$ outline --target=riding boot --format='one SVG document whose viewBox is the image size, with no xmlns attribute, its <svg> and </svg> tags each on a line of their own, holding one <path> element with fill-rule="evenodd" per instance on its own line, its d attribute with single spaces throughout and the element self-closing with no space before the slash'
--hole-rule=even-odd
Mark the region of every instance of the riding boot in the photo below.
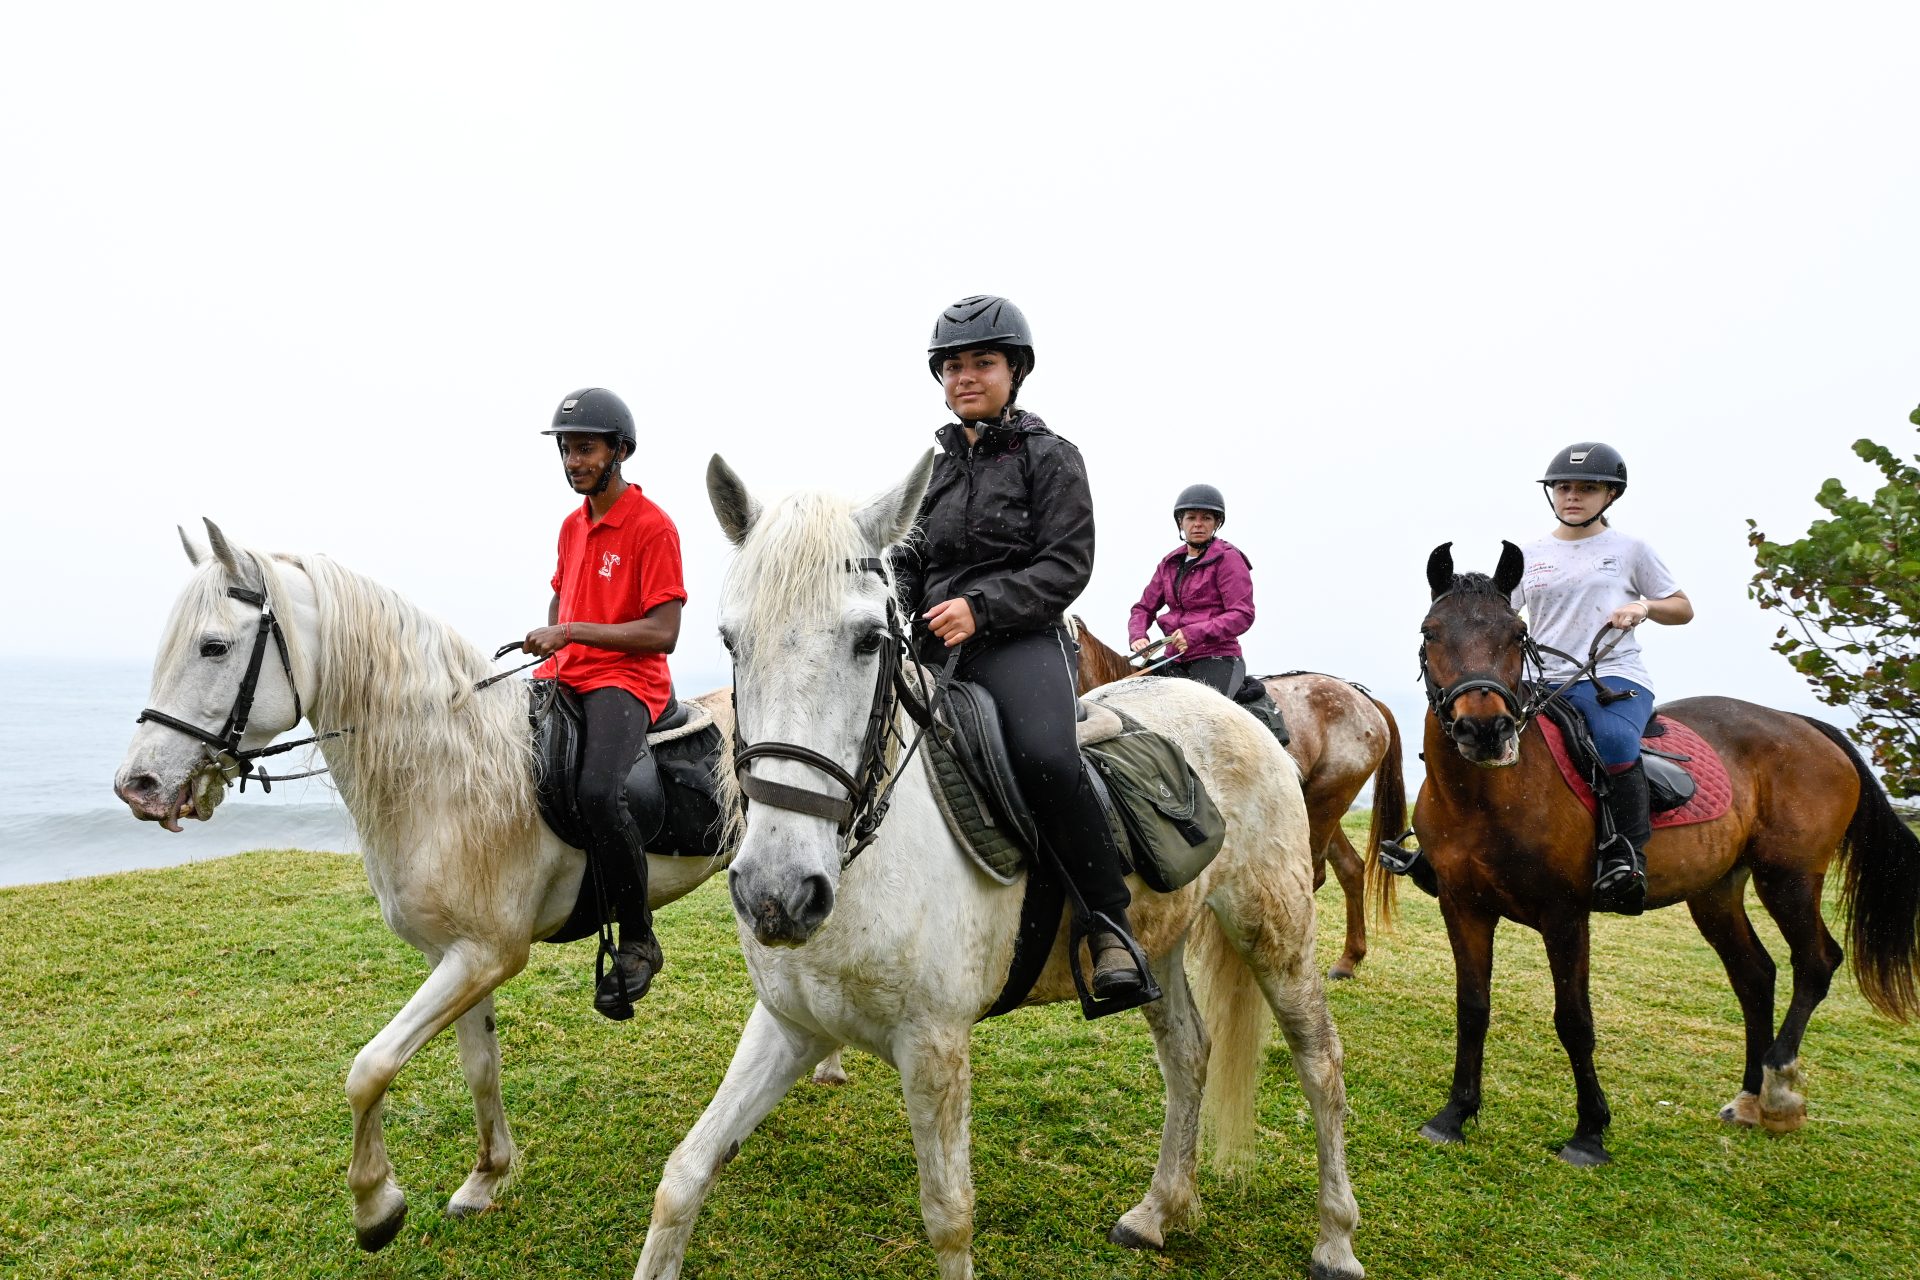
<svg viewBox="0 0 1920 1280">
<path fill-rule="evenodd" d="M 664 966 L 663 953 L 652 929 L 650 912 L 641 907 L 637 924 L 624 913 L 620 928 L 620 944 L 606 956 L 607 962 L 597 976 L 594 1004 L 596 1011 L 613 1020 L 627 1020 L 634 1015 L 633 1003 L 645 995 L 653 979 Z"/>
<path fill-rule="evenodd" d="M 1611 838 L 1598 852 L 1593 909 L 1627 915 L 1643 913 L 1647 886 L 1643 853 L 1651 835 L 1648 785 L 1643 765 L 1637 760 L 1627 769 L 1610 777 L 1611 787 L 1604 800 L 1614 831 Z"/>
<path fill-rule="evenodd" d="M 1091 987 L 1095 997 L 1103 1001 L 1138 995 L 1145 990 L 1146 978 L 1136 965 L 1132 951 L 1123 938 L 1112 932 L 1100 931 L 1089 936 L 1088 942 L 1093 961 Z M 1132 937 L 1132 925 L 1122 910 L 1118 915 L 1108 917 Z"/>
</svg>

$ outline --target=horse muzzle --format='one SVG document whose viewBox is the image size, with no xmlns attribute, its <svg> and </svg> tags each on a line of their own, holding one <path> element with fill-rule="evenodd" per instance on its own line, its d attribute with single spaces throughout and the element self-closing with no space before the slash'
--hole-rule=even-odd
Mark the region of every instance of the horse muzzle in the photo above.
<svg viewBox="0 0 1920 1280">
<path fill-rule="evenodd" d="M 1519 729 L 1511 716 L 1503 713 L 1488 717 L 1462 717 L 1454 720 L 1448 728 L 1448 735 L 1463 758 L 1482 768 L 1505 768 L 1517 764 L 1520 757 Z"/>
<path fill-rule="evenodd" d="M 133 771 L 122 774 L 115 782 L 114 793 L 138 820 L 157 822 L 167 831 L 178 834 L 182 829 L 181 818 L 210 819 L 225 791 L 218 774 L 211 771 L 195 772 L 173 789 L 166 788 L 153 773 Z"/>
<path fill-rule="evenodd" d="M 757 876 L 735 864 L 728 872 L 729 891 L 737 916 L 763 946 L 797 946 L 806 942 L 832 912 L 834 890 L 826 875 L 815 872 L 795 879 Z"/>
</svg>

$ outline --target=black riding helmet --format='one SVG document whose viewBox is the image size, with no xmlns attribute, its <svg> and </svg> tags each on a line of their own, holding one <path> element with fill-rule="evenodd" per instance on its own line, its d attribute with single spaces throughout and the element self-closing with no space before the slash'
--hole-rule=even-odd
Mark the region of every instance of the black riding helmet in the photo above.
<svg viewBox="0 0 1920 1280">
<path fill-rule="evenodd" d="M 566 433 L 586 433 L 616 436 L 625 447 L 623 458 L 630 457 L 637 451 L 637 436 L 632 413 L 616 394 L 603 388 L 594 387 L 573 391 L 561 402 L 554 415 L 551 427 L 541 434 L 556 436 Z"/>
<path fill-rule="evenodd" d="M 1613 496 L 1602 510 L 1585 521 L 1576 523 L 1560 520 L 1569 527 L 1584 528 L 1603 517 L 1607 509 L 1625 493 L 1629 474 L 1623 458 L 1615 448 L 1601 442 L 1583 442 L 1568 446 L 1555 455 L 1540 480 L 1551 509 L 1553 509 L 1551 489 L 1553 484 L 1562 481 L 1591 481 L 1609 485 Z"/>
<path fill-rule="evenodd" d="M 1012 376 L 1012 399 L 1017 399 L 1022 382 L 1035 366 L 1035 354 L 1031 332 L 1024 314 L 1008 299 L 993 295 L 973 295 L 948 306 L 937 319 L 928 350 L 929 369 L 937 381 L 941 380 L 940 366 L 946 357 L 956 352 L 984 348 L 1000 350 L 1008 359 Z"/>
<path fill-rule="evenodd" d="M 1220 490 L 1209 484 L 1192 484 L 1183 489 L 1176 500 L 1173 511 L 1174 520 L 1178 523 L 1184 512 L 1191 510 L 1209 511 L 1217 516 L 1219 528 L 1224 526 L 1226 515 L 1223 496 Z"/>
</svg>

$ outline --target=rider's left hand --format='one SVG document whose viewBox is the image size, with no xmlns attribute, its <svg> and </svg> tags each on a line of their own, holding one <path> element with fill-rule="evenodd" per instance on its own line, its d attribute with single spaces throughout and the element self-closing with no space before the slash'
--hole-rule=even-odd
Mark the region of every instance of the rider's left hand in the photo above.
<svg viewBox="0 0 1920 1280">
<path fill-rule="evenodd" d="M 976 624 L 970 604 L 965 598 L 956 597 L 937 604 L 924 615 L 931 633 L 943 640 L 946 646 L 950 648 L 965 642 L 976 634 Z"/>
<path fill-rule="evenodd" d="M 535 629 L 527 634 L 522 643 L 523 650 L 531 656 L 548 657 L 565 647 L 571 642 L 568 626 L 555 625 Z"/>
<path fill-rule="evenodd" d="M 1632 629 L 1650 617 L 1650 607 L 1645 601 L 1635 601 L 1622 606 L 1612 613 L 1609 620 L 1612 627 L 1625 631 Z"/>
</svg>

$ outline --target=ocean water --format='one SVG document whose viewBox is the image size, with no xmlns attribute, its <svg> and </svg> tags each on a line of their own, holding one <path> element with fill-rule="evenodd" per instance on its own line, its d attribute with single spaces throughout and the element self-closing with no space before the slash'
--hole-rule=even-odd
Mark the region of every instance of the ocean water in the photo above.
<svg viewBox="0 0 1920 1280">
<path fill-rule="evenodd" d="M 137 821 L 111 791 L 114 778 L 148 694 L 149 670 L 144 663 L 90 663 L 32 659 L 0 659 L 0 885 L 38 883 L 133 869 L 179 865 L 260 848 L 295 848 L 358 853 L 352 818 L 322 777 L 278 784 L 265 796 L 250 784 L 244 797 L 232 792 L 209 822 L 185 820 L 181 834 L 169 833 L 155 823 Z M 307 752 L 298 749 L 268 765 L 300 772 Z"/>
<path fill-rule="evenodd" d="M 296 848 L 356 855 L 360 851 L 353 820 L 325 777 L 276 783 L 268 795 L 250 783 L 244 795 L 232 789 L 209 821 L 184 820 L 180 834 L 134 818 L 111 788 L 148 695 L 149 669 L 146 664 L 0 658 L 0 885 L 40 883 L 135 869 L 174 866 L 263 848 Z M 316 752 L 303 748 L 266 762 L 271 771 L 297 772 L 322 764 Z M 725 683 L 724 673 L 681 672 L 679 689 L 703 691 Z"/>
</svg>

